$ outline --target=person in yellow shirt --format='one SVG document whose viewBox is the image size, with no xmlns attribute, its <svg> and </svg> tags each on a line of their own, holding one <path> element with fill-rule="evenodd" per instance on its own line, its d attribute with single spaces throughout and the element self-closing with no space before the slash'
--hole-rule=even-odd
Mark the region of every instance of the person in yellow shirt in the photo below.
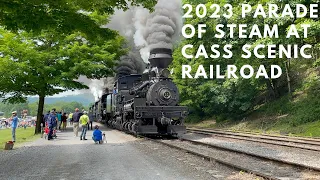
<svg viewBox="0 0 320 180">
<path fill-rule="evenodd" d="M 68 119 L 70 123 L 70 125 L 73 125 L 73 121 L 72 116 L 73 118 L 73 113 L 70 112 L 68 118 Z"/>
<path fill-rule="evenodd" d="M 82 127 L 82 132 L 80 138 L 80 140 L 87 140 L 85 136 L 86 136 L 87 129 L 87 125 L 89 122 L 89 118 L 86 111 L 84 111 L 82 116 L 80 118 L 80 120 L 79 120 Z"/>
</svg>

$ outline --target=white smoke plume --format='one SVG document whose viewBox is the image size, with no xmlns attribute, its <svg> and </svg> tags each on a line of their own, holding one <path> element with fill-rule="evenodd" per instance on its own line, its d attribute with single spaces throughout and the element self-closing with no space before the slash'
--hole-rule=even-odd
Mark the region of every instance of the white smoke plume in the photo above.
<svg viewBox="0 0 320 180">
<path fill-rule="evenodd" d="M 104 79 L 99 79 L 101 80 L 95 79 L 88 79 L 88 78 L 84 76 L 80 76 L 78 80 L 77 81 L 82 83 L 88 86 L 95 99 L 96 102 L 102 95 L 105 88 L 105 84 Z"/>
</svg>

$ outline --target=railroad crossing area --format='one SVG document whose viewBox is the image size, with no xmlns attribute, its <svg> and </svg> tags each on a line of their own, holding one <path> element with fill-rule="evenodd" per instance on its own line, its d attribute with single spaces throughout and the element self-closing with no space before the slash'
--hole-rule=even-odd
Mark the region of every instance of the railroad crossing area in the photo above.
<svg viewBox="0 0 320 180">
<path fill-rule="evenodd" d="M 225 179 L 256 179 L 320 179 L 320 144 L 317 140 L 309 141 L 302 139 L 288 139 L 277 137 L 260 136 L 227 132 L 197 130 L 192 128 L 180 139 L 154 138 L 140 138 L 100 125 L 101 129 L 106 135 L 107 143 L 101 144 L 95 144 L 92 140 L 92 129 L 87 132 L 87 140 L 85 141 L 73 136 L 72 127 L 68 127 L 67 131 L 57 133 L 57 138 L 51 141 L 40 138 L 32 142 L 20 145 L 13 150 L 0 152 L 0 163 L 5 164 L 7 168 L 0 168 L 0 179 L 113 179 L 145 180 L 154 179 L 190 180 Z M 278 142 L 274 139 L 283 139 Z"/>
</svg>

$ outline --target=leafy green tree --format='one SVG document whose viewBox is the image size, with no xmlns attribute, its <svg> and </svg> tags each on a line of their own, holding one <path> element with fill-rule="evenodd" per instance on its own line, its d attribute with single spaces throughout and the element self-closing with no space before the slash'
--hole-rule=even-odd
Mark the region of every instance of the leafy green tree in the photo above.
<svg viewBox="0 0 320 180">
<path fill-rule="evenodd" d="M 0 91 L 2 96 L 9 95 L 5 97 L 5 101 L 12 103 L 24 102 L 26 96 L 30 96 L 39 95 L 39 101 L 37 121 L 37 127 L 36 134 L 40 129 L 40 121 L 43 110 L 45 97 L 49 96 L 69 90 L 88 88 L 88 87 L 76 81 L 80 75 L 84 75 L 90 78 L 101 78 L 112 74 L 115 61 L 125 52 L 121 47 L 123 40 L 118 35 L 115 39 L 106 41 L 102 44 L 98 44 L 93 41 L 88 40 L 85 34 L 78 33 L 72 34 L 62 39 L 51 32 L 43 33 L 38 36 L 30 35 L 30 33 L 21 32 L 17 34 L 1 29 L 0 48 L 1 57 L 0 66 Z"/>
<path fill-rule="evenodd" d="M 89 1 L 81 0 L 7 0 L 0 0 L 0 25 L 5 27 L 6 29 L 15 31 L 22 30 L 30 31 L 39 33 L 43 30 L 52 30 L 60 34 L 70 34 L 74 32 L 81 32 L 86 34 L 90 38 L 110 38 L 116 35 L 115 33 L 108 29 L 101 29 L 99 23 L 89 16 L 91 12 L 97 15 L 108 15 L 113 14 L 115 8 L 122 9 L 128 9 L 129 5 L 142 5 L 148 8 L 152 8 L 156 1 L 154 0 L 130 0 L 126 1 L 124 0 L 91 0 Z"/>
<path fill-rule="evenodd" d="M 241 6 L 239 6 L 239 1 L 219 1 L 211 0 L 205 1 L 185 0 L 182 2 L 193 4 L 193 18 L 186 20 L 185 24 L 192 24 L 197 28 L 197 24 L 201 24 L 205 23 L 207 25 L 206 32 L 201 40 L 196 35 L 192 38 L 183 40 L 181 44 L 176 49 L 174 55 L 174 60 L 172 66 L 174 69 L 174 81 L 178 84 L 181 95 L 182 103 L 190 107 L 191 113 L 203 118 L 210 116 L 216 116 L 226 118 L 238 118 L 247 112 L 250 112 L 256 104 L 257 97 L 262 94 L 266 94 L 273 99 L 278 98 L 285 93 L 282 92 L 290 91 L 289 84 L 290 80 L 284 76 L 278 79 L 266 79 L 262 78 L 258 79 L 214 79 L 210 80 L 201 78 L 199 79 L 181 79 L 181 64 L 187 64 L 193 67 L 192 73 L 194 74 L 200 64 L 204 66 L 207 72 L 209 72 L 209 65 L 220 65 L 222 74 L 226 73 L 226 67 L 230 64 L 235 65 L 239 68 L 245 64 L 249 64 L 256 69 L 262 64 L 269 68 L 271 64 L 279 65 L 284 70 L 286 66 L 287 59 L 282 59 L 278 58 L 272 59 L 258 59 L 254 57 L 247 59 L 241 58 L 242 51 L 241 47 L 246 44 L 250 44 L 254 46 L 258 44 L 265 44 L 263 45 L 273 44 L 277 45 L 282 44 L 297 44 L 300 46 L 307 43 L 311 44 L 314 48 L 310 54 L 313 54 L 314 66 L 318 65 L 320 41 L 320 23 L 319 19 L 312 19 L 304 18 L 300 19 L 290 18 L 253 18 L 253 13 L 248 15 L 246 18 L 241 18 Z M 271 25 L 276 24 L 279 26 L 279 39 L 273 38 L 238 38 L 238 28 L 235 28 L 234 38 L 227 37 L 221 38 L 214 38 L 216 33 L 215 28 L 217 24 L 222 24 L 226 26 L 228 24 L 247 24 L 248 28 L 247 32 L 250 32 L 253 24 L 257 24 L 261 30 L 265 24 Z M 208 53 L 211 53 L 211 45 L 216 44 L 220 46 L 219 51 L 223 53 L 223 47 L 227 44 L 232 44 L 233 57 L 229 59 L 221 58 L 207 58 L 201 57 L 197 59 L 187 59 L 181 56 L 181 48 L 187 44 L 191 44 L 195 47 L 187 53 L 196 55 L 199 45 L 204 44 Z M 209 8 L 213 4 L 225 5 L 227 2 L 233 6 L 233 16 L 229 19 L 223 17 L 217 18 L 208 18 L 213 13 L 214 9 Z M 304 4 L 317 3 L 317 1 L 298 0 L 296 1 L 276 1 L 250 0 L 245 3 L 251 4 L 254 10 L 259 3 L 266 7 L 268 3 L 276 4 L 283 9 L 285 4 L 290 4 L 294 10 L 294 4 Z M 298 28 L 299 33 L 303 35 L 303 29 L 298 25 L 303 23 L 310 24 L 309 34 L 309 38 L 301 39 L 295 38 L 285 39 L 288 28 L 291 24 L 296 24 Z M 196 18 L 195 12 L 195 8 L 200 2 L 205 4 L 208 10 L 208 15 L 204 18 Z M 226 9 L 222 8 L 220 14 L 225 13 Z M 266 50 L 260 52 L 266 54 Z M 286 81 L 288 81 L 288 87 L 286 87 Z M 270 69 L 267 69 L 269 75 Z M 222 29 L 227 32 L 226 28 Z M 289 71 L 288 76 L 291 76 Z"/>
</svg>

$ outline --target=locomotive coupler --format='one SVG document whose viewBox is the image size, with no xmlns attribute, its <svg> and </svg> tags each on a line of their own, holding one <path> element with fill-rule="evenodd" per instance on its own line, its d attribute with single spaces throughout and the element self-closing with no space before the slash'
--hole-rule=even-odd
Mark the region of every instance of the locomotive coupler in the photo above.
<svg viewBox="0 0 320 180">
<path fill-rule="evenodd" d="M 162 111 L 162 117 L 160 119 L 161 124 L 163 125 L 167 125 L 171 123 L 171 119 L 164 116 L 164 114 Z"/>
</svg>

